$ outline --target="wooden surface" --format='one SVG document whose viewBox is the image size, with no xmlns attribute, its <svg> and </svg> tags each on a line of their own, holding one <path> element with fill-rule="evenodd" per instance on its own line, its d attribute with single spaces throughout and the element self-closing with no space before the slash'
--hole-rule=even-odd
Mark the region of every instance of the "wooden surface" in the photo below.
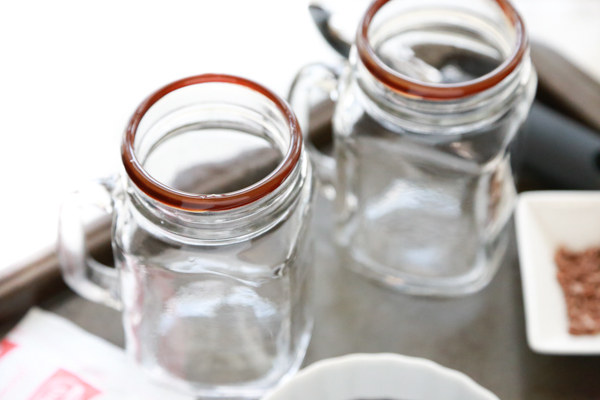
<svg viewBox="0 0 600 400">
<path fill-rule="evenodd" d="M 538 75 L 538 90 L 537 97 L 551 107 L 595 130 L 600 131 L 600 83 L 549 47 L 539 43 L 533 43 L 531 47 L 531 56 Z"/>
<path fill-rule="evenodd" d="M 49 248 L 14 266 L 9 270 L 4 270 L 0 275 L 0 323 L 23 313 L 30 307 L 52 297 L 65 290 L 66 286 L 62 280 L 57 253 L 54 248 Z M 106 258 L 110 257 L 110 234 L 111 218 L 102 218 L 88 228 L 86 232 L 88 251 L 100 262 L 111 262 Z"/>
</svg>

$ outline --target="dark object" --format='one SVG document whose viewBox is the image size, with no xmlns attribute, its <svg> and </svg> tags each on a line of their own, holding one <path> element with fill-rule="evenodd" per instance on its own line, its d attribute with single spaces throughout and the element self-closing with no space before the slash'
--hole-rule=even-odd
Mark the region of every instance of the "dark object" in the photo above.
<svg viewBox="0 0 600 400">
<path fill-rule="evenodd" d="M 309 5 L 309 10 L 314 21 L 321 34 L 333 49 L 345 58 L 349 57 L 351 46 L 352 45 L 342 38 L 340 34 L 331 27 L 330 23 L 331 13 L 322 6 L 314 2 Z"/>
<path fill-rule="evenodd" d="M 524 166 L 531 169 L 543 177 L 566 189 L 600 189 L 600 135 L 586 127 L 537 102 L 535 102 L 531 109 L 521 145 Z"/>
<path fill-rule="evenodd" d="M 547 180 L 546 186 L 551 185 L 556 189 L 600 189 L 600 112 L 600 83 L 588 75 L 554 50 L 540 43 L 534 42 L 531 47 L 531 57 L 538 74 L 539 81 L 536 100 L 549 108 L 534 106 L 530 114 L 528 125 L 529 132 L 524 136 L 526 147 L 524 151 L 525 172 L 532 171 L 541 178 Z"/>
</svg>

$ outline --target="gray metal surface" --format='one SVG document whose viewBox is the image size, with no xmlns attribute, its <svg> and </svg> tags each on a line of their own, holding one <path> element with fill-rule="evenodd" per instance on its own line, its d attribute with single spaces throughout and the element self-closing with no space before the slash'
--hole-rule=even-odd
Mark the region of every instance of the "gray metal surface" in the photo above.
<svg viewBox="0 0 600 400">
<path fill-rule="evenodd" d="M 600 399 L 600 357 L 543 356 L 529 350 L 526 343 L 522 298 L 516 248 L 514 244 L 498 274 L 489 287 L 475 295 L 459 299 L 447 300 L 416 298 L 399 294 L 378 286 L 342 268 L 343 261 L 331 244 L 331 206 L 320 197 L 318 204 L 315 231 L 317 250 L 316 319 L 314 333 L 304 364 L 309 364 L 321 359 L 357 352 L 392 352 L 431 359 L 445 366 L 464 372 L 505 400 L 536 399 Z M 69 293 L 45 303 L 43 307 L 67 318 L 89 331 L 119 346 L 124 346 L 119 313 L 86 301 Z M 9 323 L 0 328 L 0 333 L 9 329 Z"/>
</svg>

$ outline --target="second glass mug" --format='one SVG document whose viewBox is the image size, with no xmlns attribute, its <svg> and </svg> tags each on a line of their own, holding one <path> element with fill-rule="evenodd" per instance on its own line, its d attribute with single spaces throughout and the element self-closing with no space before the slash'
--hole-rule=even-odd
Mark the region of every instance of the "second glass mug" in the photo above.
<svg viewBox="0 0 600 400">
<path fill-rule="evenodd" d="M 317 126 L 333 100 L 333 157 L 315 144 L 328 142 L 321 137 L 305 140 L 327 198 L 335 197 L 336 221 L 336 242 L 341 249 L 348 267 L 369 278 L 400 291 L 419 295 L 456 296 L 477 292 L 491 281 L 505 254 L 509 239 L 509 223 L 516 194 L 510 162 L 510 148 L 533 100 L 538 79 L 530 61 L 528 38 L 522 18 L 507 0 L 376 0 L 371 4 L 360 23 L 354 44 L 344 43 L 339 34 L 325 31 L 324 36 L 343 56 L 351 46 L 349 63 L 342 69 L 316 64 L 301 69 L 290 91 L 290 101 L 305 132 L 323 132 Z"/>
<path fill-rule="evenodd" d="M 313 320 L 310 306 L 312 279 L 311 243 L 306 234 L 314 187 L 311 171 L 296 118 L 286 102 L 264 87 L 245 79 L 223 75 L 200 75 L 175 82 L 155 92 L 140 105 L 126 129 L 122 146 L 123 173 L 120 180 L 105 180 L 70 197 L 62 207 L 58 250 L 64 279 L 77 293 L 86 298 L 122 310 L 127 352 L 153 377 L 185 392 L 205 398 L 257 398 L 284 378 L 296 372 L 302 361 L 309 341 Z M 87 254 L 81 218 L 92 204 L 112 214 L 112 243 L 116 269 L 101 265 Z"/>
</svg>

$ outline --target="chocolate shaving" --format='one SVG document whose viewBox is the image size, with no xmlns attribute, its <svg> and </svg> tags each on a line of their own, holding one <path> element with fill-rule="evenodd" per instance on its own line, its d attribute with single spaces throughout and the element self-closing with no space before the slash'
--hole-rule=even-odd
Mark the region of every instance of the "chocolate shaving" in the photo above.
<svg viewBox="0 0 600 400">
<path fill-rule="evenodd" d="M 555 253 L 555 261 L 558 267 L 557 277 L 565 296 L 570 324 L 569 331 L 571 335 L 591 335 L 600 333 L 600 247 L 593 247 L 581 252 L 575 252 L 562 247 Z"/>
</svg>

